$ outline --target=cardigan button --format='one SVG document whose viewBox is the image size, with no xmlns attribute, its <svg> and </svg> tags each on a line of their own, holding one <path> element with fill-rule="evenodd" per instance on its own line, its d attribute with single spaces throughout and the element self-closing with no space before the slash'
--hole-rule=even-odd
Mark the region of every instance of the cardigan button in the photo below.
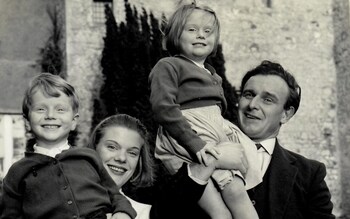
<svg viewBox="0 0 350 219">
<path fill-rule="evenodd" d="M 63 189 L 63 190 L 67 190 L 68 186 L 64 186 Z"/>
<path fill-rule="evenodd" d="M 57 164 L 57 160 L 54 160 L 53 163 L 55 166 Z"/>
<path fill-rule="evenodd" d="M 253 206 L 257 203 L 255 202 L 257 201 L 253 200 L 251 201 Z"/>
<path fill-rule="evenodd" d="M 73 219 L 79 218 L 77 216 L 77 215 L 73 215 Z"/>
<path fill-rule="evenodd" d="M 67 204 L 70 205 L 73 203 L 71 200 L 68 200 Z"/>
</svg>

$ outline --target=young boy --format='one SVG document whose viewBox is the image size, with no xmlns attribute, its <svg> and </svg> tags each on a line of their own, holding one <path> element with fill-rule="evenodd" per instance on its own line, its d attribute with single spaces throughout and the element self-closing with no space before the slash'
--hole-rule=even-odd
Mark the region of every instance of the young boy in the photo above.
<svg viewBox="0 0 350 219">
<path fill-rule="evenodd" d="M 78 111 L 79 105 L 78 98 L 73 87 L 64 80 L 58 76 L 47 73 L 42 73 L 33 80 L 24 97 L 22 108 L 26 126 L 33 135 L 36 141 L 35 145 L 25 153 L 25 157 L 13 164 L 4 179 L 2 202 L 4 206 L 1 218 L 55 219 L 70 218 L 106 218 L 106 213 L 113 213 L 112 218 L 122 219 L 135 217 L 136 213 L 127 199 L 118 192 L 118 188 L 111 178 L 94 150 L 86 148 L 70 147 L 67 140 L 69 133 L 76 128 L 79 115 Z"/>
</svg>

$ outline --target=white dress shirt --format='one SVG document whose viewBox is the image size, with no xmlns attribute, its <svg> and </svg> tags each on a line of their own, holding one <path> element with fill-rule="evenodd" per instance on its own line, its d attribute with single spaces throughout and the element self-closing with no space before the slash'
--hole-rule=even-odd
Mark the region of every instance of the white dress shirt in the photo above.
<svg viewBox="0 0 350 219">
<path fill-rule="evenodd" d="M 275 146 L 276 140 L 276 138 L 271 138 L 273 139 L 268 139 L 261 142 L 256 142 L 256 144 L 260 144 L 264 147 L 261 147 L 258 151 L 258 156 L 259 162 L 261 166 L 261 170 L 263 175 L 265 174 L 268 167 L 270 163 L 272 156 L 273 151 Z"/>
</svg>

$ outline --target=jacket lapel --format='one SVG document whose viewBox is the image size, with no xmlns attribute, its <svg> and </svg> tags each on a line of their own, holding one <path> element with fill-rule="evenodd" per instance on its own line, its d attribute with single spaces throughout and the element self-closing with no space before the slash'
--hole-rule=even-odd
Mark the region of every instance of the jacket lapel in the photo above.
<svg viewBox="0 0 350 219">
<path fill-rule="evenodd" d="M 271 218 L 276 219 L 282 218 L 286 210 L 287 204 L 289 200 L 295 181 L 298 169 L 293 165 L 295 158 L 279 145 L 278 141 L 276 141 L 275 149 L 274 150 L 269 168 L 270 168 L 269 189 L 269 209 Z"/>
</svg>

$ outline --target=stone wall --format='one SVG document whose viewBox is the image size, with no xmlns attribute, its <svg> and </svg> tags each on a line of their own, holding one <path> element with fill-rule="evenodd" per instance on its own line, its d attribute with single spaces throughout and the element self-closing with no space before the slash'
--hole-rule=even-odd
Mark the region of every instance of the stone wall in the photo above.
<svg viewBox="0 0 350 219">
<path fill-rule="evenodd" d="M 14 1 L 8 0 L 1 0 L 0 3 L 0 113 L 21 113 L 22 102 L 24 91 L 27 86 L 30 79 L 40 73 L 40 66 L 36 64 L 40 57 L 40 49 L 44 47 L 46 42 L 50 36 L 52 24 L 48 16 L 47 10 L 51 4 L 55 4 L 56 0 L 47 1 L 45 0 L 18 0 Z"/>
<path fill-rule="evenodd" d="M 334 15 L 334 31 L 335 41 L 333 49 L 336 66 L 336 71 L 337 83 L 336 88 L 337 96 L 337 118 L 339 134 L 338 135 L 338 145 L 337 149 L 339 150 L 341 165 L 340 173 L 342 189 L 341 194 L 342 198 L 342 202 L 340 206 L 344 213 L 348 213 L 346 218 L 349 218 L 350 206 L 349 202 L 350 198 L 350 156 L 350 112 L 349 108 L 350 98 L 349 92 L 350 88 L 350 55 L 349 51 L 350 45 L 349 35 L 350 37 L 349 20 L 349 1 L 334 1 L 333 7 Z"/>
<path fill-rule="evenodd" d="M 328 173 L 326 179 L 332 194 L 332 200 L 335 206 L 334 212 L 338 217 L 349 218 L 349 191 L 349 184 L 344 180 L 349 181 L 349 123 L 349 94 L 348 47 L 349 12 L 348 1 L 332 0 L 298 0 L 290 1 L 272 0 L 269 8 L 263 0 L 222 0 L 218 1 L 202 0 L 196 0 L 211 7 L 217 12 L 222 26 L 221 41 L 226 62 L 226 75 L 231 83 L 238 88 L 241 79 L 246 71 L 254 67 L 265 59 L 279 62 L 288 70 L 295 75 L 302 88 L 302 102 L 299 110 L 295 117 L 281 129 L 280 141 L 286 148 L 325 163 Z M 78 0 L 66 1 L 67 37 L 67 62 L 69 79 L 79 90 L 84 108 L 81 113 L 81 123 L 80 130 L 82 134 L 80 144 L 84 143 L 90 129 L 91 117 L 91 94 L 88 90 L 93 89 L 100 76 L 100 55 L 103 44 L 104 25 L 96 27 L 92 20 L 92 1 Z M 172 0 L 128 0 L 140 10 L 142 6 L 148 11 L 152 10 L 156 17 L 160 18 L 162 12 L 168 17 L 178 1 Z M 123 20 L 123 0 L 114 0 L 114 11 L 118 20 Z"/>
<path fill-rule="evenodd" d="M 93 19 L 93 2 L 84 0 L 70 0 L 66 2 L 66 37 L 67 45 L 66 49 L 67 63 L 67 69 L 68 79 L 77 90 L 80 100 L 81 105 L 80 110 L 80 123 L 78 127 L 78 146 L 86 145 L 88 136 L 89 136 L 93 112 L 92 105 L 92 99 L 93 95 L 98 88 L 96 85 L 100 83 L 101 71 L 100 62 L 103 45 L 103 37 L 105 33 L 105 27 L 103 23 L 95 23 Z"/>
</svg>

